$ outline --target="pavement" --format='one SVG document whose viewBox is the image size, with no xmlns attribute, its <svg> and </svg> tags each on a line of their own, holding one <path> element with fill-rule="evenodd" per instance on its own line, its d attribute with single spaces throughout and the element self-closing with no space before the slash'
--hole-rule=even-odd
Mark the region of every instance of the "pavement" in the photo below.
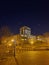
<svg viewBox="0 0 49 65">
<path fill-rule="evenodd" d="M 0 65 L 17 65 L 17 62 L 14 61 L 16 61 L 14 57 L 10 57 L 6 58 L 0 59 Z"/>
<path fill-rule="evenodd" d="M 5 53 L 6 49 L 7 50 L 4 46 L 0 46 L 0 65 L 49 65 L 49 49 L 48 51 L 46 50 L 41 50 L 41 51 L 39 50 L 37 51 L 38 50 L 34 51 L 20 50 L 15 52 L 15 58 L 12 52 L 10 50 L 10 53 Z"/>
<path fill-rule="evenodd" d="M 4 56 L 0 57 L 0 65 L 49 65 L 49 51 L 21 51 L 17 52 L 15 57 L 11 55 L 8 56 Z"/>
</svg>

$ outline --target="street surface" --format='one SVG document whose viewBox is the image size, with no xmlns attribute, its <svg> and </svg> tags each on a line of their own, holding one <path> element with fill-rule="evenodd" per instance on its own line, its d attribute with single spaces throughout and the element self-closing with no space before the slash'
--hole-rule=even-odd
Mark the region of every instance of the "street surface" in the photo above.
<svg viewBox="0 0 49 65">
<path fill-rule="evenodd" d="M 45 51 L 47 50 L 39 51 L 33 51 L 21 50 L 17 51 L 16 49 L 15 58 L 13 52 L 10 51 L 10 53 L 5 53 L 5 51 L 4 53 L 5 49 L 1 49 L 0 47 L 0 65 L 49 65 L 49 50 Z"/>
<path fill-rule="evenodd" d="M 25 51 L 18 53 L 17 57 L 18 63 L 19 61 L 19 65 L 49 65 L 49 51 L 26 51 L 24 52 Z"/>
<path fill-rule="evenodd" d="M 9 57 L 8 56 L 6 58 L 0 59 L 0 65 L 49 65 L 49 51 L 20 51 L 16 53 L 16 57 L 14 58 L 14 56 L 11 55 Z M 16 58 L 16 59 L 15 58 Z"/>
</svg>

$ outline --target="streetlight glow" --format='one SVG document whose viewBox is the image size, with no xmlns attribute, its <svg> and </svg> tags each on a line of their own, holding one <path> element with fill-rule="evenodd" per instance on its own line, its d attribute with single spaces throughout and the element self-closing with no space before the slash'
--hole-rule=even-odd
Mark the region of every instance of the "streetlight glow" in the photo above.
<svg viewBox="0 0 49 65">
<path fill-rule="evenodd" d="M 10 40 L 13 42 L 14 42 L 14 39 Z"/>
<path fill-rule="evenodd" d="M 31 41 L 29 42 L 32 44 L 35 42 Z"/>
<path fill-rule="evenodd" d="M 10 46 L 12 46 L 12 44 L 7 44 Z"/>
</svg>

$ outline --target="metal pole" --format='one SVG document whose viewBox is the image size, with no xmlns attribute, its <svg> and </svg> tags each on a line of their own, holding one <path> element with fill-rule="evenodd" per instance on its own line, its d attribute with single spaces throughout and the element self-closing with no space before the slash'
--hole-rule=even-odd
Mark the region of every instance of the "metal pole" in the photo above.
<svg viewBox="0 0 49 65">
<path fill-rule="evenodd" d="M 14 58 L 15 56 L 15 41 L 14 43 Z"/>
<path fill-rule="evenodd" d="M 15 56 L 15 43 L 14 45 L 14 58 Z"/>
</svg>

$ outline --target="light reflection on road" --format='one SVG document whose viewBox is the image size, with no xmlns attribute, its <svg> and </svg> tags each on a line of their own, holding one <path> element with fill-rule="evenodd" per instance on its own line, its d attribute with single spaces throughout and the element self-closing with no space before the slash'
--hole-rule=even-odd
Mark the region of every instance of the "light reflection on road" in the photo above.
<svg viewBox="0 0 49 65">
<path fill-rule="evenodd" d="M 16 59 L 17 59 L 19 65 L 49 65 L 49 50 L 46 51 L 44 49 L 43 51 L 27 51 L 27 50 L 19 50 L 19 52 L 17 51 L 17 49 L 16 49 Z M 14 61 L 14 55 L 13 52 L 14 50 L 12 49 L 12 52 L 11 49 L 9 47 L 10 53 L 9 52 L 8 53 L 7 52 L 5 53 L 6 50 L 8 51 L 8 49 L 6 49 L 6 47 L 2 47 L 2 46 L 0 47 L 0 65 L 7 65 L 8 64 L 8 65 L 12 65 L 13 64 L 13 65 L 16 65 L 14 64 L 15 63 L 15 61 Z M 10 61 L 12 64 L 10 64 Z M 9 58 L 10 57 L 10 58 Z M 8 58 L 9 58 L 9 59 Z M 5 59 L 5 60 L 4 60 Z M 17 62 L 16 62 L 17 63 Z M 9 63 L 9 64 L 8 64 Z"/>
<path fill-rule="evenodd" d="M 49 65 L 49 51 L 21 51 L 23 52 L 19 52 L 16 57 L 18 61 L 19 65 Z"/>
</svg>

